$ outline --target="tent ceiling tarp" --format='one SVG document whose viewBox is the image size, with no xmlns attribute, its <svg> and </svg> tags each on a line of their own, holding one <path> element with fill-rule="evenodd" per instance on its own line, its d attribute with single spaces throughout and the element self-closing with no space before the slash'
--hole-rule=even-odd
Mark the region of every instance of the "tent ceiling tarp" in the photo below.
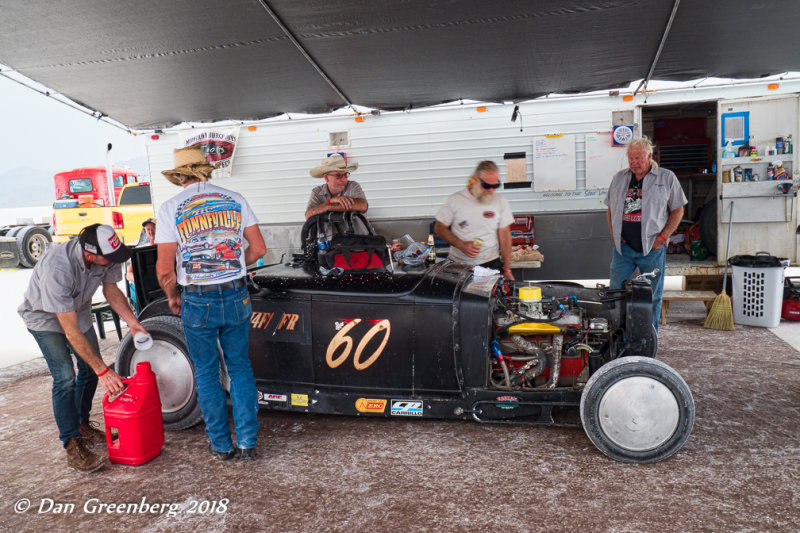
<svg viewBox="0 0 800 533">
<path fill-rule="evenodd" d="M 704 77 L 754 77 L 800 70 L 800 4 L 795 0 L 507 0 L 136 0 L 73 0 L 65 1 L 1 2 L 0 62 L 23 75 L 133 129 L 148 129 L 186 122 L 262 119 L 288 112 L 321 113 L 352 104 L 387 110 L 423 107 L 461 99 L 484 101 L 519 101 L 547 94 L 616 88 L 647 77 L 665 35 L 651 79 L 686 80 Z"/>
</svg>

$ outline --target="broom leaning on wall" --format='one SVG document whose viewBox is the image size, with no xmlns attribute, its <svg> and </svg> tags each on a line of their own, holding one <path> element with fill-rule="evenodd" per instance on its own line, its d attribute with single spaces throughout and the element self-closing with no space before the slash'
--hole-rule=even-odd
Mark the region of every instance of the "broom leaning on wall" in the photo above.
<svg viewBox="0 0 800 533">
<path fill-rule="evenodd" d="M 731 300 L 726 291 L 727 275 L 727 270 L 729 254 L 732 223 L 734 202 L 731 200 L 728 233 L 728 240 L 726 246 L 725 264 L 724 268 L 722 292 L 718 295 L 714 301 L 704 324 L 704 328 L 726 331 L 731 331 L 735 330 L 733 319 Z"/>
</svg>

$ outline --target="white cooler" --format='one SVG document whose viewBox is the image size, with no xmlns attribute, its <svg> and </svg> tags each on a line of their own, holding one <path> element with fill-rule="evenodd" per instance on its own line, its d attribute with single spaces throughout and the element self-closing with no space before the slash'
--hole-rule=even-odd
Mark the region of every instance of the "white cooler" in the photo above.
<svg viewBox="0 0 800 533">
<path fill-rule="evenodd" d="M 765 252 L 760 252 L 753 256 L 741 255 L 730 258 L 730 263 L 732 267 L 732 298 L 733 316 L 735 324 L 765 327 L 776 327 L 780 324 L 784 281 L 784 270 L 789 264 L 788 260 L 772 256 Z"/>
</svg>

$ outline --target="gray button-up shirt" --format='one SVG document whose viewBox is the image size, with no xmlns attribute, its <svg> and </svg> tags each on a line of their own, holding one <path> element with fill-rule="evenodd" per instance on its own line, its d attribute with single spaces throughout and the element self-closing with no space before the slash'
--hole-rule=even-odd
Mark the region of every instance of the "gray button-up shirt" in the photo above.
<svg viewBox="0 0 800 533">
<path fill-rule="evenodd" d="M 35 266 L 22 304 L 18 308 L 18 312 L 29 330 L 40 331 L 64 332 L 55 313 L 76 311 L 80 330 L 84 332 L 92 327 L 91 310 L 92 298 L 101 283 L 118 283 L 122 278 L 121 265 L 113 263 L 105 267 L 92 264 L 87 268 L 84 261 L 83 251 L 77 238 L 51 248 Z"/>
<path fill-rule="evenodd" d="M 665 226 L 670 212 L 686 204 L 687 199 L 676 176 L 672 171 L 658 167 L 654 163 L 649 173 L 642 179 L 642 208 L 641 212 L 642 222 L 642 250 L 645 255 L 650 252 L 657 236 Z M 604 203 L 610 208 L 613 238 L 618 252 L 621 253 L 621 242 L 622 214 L 626 196 L 632 173 L 630 169 L 624 169 L 615 174 L 609 187 Z"/>
</svg>

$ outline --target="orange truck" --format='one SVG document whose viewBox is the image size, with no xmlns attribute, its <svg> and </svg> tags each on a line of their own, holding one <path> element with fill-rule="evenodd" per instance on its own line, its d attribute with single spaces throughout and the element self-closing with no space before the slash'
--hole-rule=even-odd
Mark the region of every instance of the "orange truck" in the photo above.
<svg viewBox="0 0 800 533">
<path fill-rule="evenodd" d="M 106 167 L 86 167 L 58 173 L 54 176 L 56 195 L 53 212 L 53 241 L 64 242 L 78 235 L 81 229 L 93 223 L 101 223 L 111 225 L 116 231 L 121 240 L 129 245 L 134 245 L 138 242 L 144 221 L 153 215 L 153 209 L 149 182 L 140 182 L 137 175 L 129 168 L 112 167 L 113 181 L 114 206 L 110 202 Z"/>
</svg>

